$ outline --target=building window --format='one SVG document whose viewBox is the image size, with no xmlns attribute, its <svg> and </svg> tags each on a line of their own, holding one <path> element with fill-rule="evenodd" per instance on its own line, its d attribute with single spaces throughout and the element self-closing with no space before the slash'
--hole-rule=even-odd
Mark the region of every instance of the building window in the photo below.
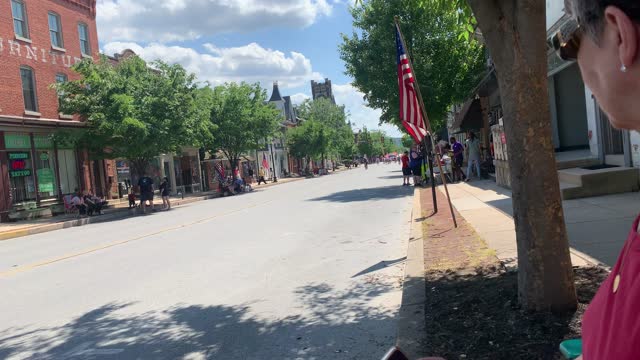
<svg viewBox="0 0 640 360">
<path fill-rule="evenodd" d="M 59 73 L 57 74 L 56 75 L 56 83 L 66 83 L 68 80 L 67 74 Z M 59 91 L 58 94 L 58 104 L 60 108 L 62 100 L 64 93 L 61 91 Z"/>
<path fill-rule="evenodd" d="M 63 195 L 71 194 L 75 192 L 75 189 L 79 188 L 79 181 L 77 164 L 75 151 L 67 149 L 59 149 L 58 154 L 60 182 L 60 188 Z"/>
<path fill-rule="evenodd" d="M 78 26 L 78 30 L 80 42 L 80 46 L 82 54 L 85 55 L 91 55 L 91 52 L 89 38 L 88 26 L 87 25 L 83 23 L 79 23 Z"/>
<path fill-rule="evenodd" d="M 29 33 L 26 12 L 25 3 L 21 0 L 11 0 L 12 10 L 14 29 L 16 36 L 24 38 L 29 40 Z"/>
<path fill-rule="evenodd" d="M 20 69 L 24 102 L 25 106 L 25 110 L 34 112 L 38 111 L 37 97 L 36 93 L 35 80 L 33 69 L 26 67 L 21 67 Z"/>
<path fill-rule="evenodd" d="M 51 42 L 52 46 L 59 48 L 64 48 L 62 33 L 62 29 L 60 17 L 58 14 L 49 11 L 48 16 L 49 27 Z"/>
</svg>

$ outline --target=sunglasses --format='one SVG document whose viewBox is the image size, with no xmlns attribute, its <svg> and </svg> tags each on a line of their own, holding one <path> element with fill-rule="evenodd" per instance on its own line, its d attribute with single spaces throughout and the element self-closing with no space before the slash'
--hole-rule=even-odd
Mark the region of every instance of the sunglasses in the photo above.
<svg viewBox="0 0 640 360">
<path fill-rule="evenodd" d="M 579 24 L 574 20 L 570 20 L 563 24 L 553 37 L 552 42 L 557 55 L 562 59 L 566 61 L 576 61 L 580 47 L 582 35 L 582 31 Z"/>
</svg>

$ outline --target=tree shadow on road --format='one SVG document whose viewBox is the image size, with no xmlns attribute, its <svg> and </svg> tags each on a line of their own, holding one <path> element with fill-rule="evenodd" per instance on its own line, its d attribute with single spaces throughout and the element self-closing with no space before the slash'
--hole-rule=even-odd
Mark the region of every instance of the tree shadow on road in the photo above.
<svg viewBox="0 0 640 360">
<path fill-rule="evenodd" d="M 318 201 L 341 202 L 345 203 L 350 202 L 355 202 L 375 200 L 388 200 L 406 197 L 413 195 L 413 187 L 399 186 L 387 186 L 385 187 L 369 188 L 344 191 L 317 198 L 311 199 L 309 201 Z"/>
<path fill-rule="evenodd" d="M 136 312 L 137 303 L 109 303 L 83 314 L 67 324 L 36 329 L 24 328 L 11 328 L 0 331 L 0 358 L 30 358 L 46 360 L 61 359 L 228 359 L 292 359 L 303 358 L 326 359 L 353 359 L 380 358 L 395 340 L 396 311 L 375 305 L 377 298 L 397 289 L 397 281 L 374 277 L 345 289 L 337 289 L 325 283 L 316 283 L 296 289 L 294 293 L 300 305 L 287 311 L 292 316 L 263 318 L 251 309 L 252 304 L 203 306 L 183 304 L 164 309 L 141 312 Z"/>
</svg>

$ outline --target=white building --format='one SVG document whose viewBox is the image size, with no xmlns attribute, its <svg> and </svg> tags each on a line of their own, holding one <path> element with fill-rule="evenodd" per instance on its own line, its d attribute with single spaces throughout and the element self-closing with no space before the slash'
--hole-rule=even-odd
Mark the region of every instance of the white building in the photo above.
<svg viewBox="0 0 640 360">
<path fill-rule="evenodd" d="M 269 166 L 267 172 L 269 177 L 274 177 L 271 171 L 275 171 L 277 177 L 284 177 L 291 173 L 289 166 L 289 157 L 286 148 L 286 143 L 285 134 L 287 121 L 289 121 L 292 113 L 295 120 L 294 110 L 289 97 L 282 97 L 279 90 L 278 83 L 274 82 L 271 96 L 268 102 L 274 104 L 277 109 L 280 110 L 282 117 L 282 134 L 272 140 L 266 142 L 266 146 L 262 149 L 257 151 L 257 155 L 256 159 L 259 167 L 263 167 L 263 159 L 267 159 Z"/>
</svg>

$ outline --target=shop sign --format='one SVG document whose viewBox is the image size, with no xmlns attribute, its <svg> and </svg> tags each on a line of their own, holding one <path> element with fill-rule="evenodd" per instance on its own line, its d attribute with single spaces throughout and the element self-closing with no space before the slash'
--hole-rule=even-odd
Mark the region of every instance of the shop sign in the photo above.
<svg viewBox="0 0 640 360">
<path fill-rule="evenodd" d="M 5 134 L 5 144 L 7 149 L 31 149 L 31 144 L 29 135 L 15 134 Z"/>
<path fill-rule="evenodd" d="M 24 160 L 29 159 L 29 153 L 27 152 L 17 152 L 15 153 L 9 153 L 9 160 Z"/>
<path fill-rule="evenodd" d="M 53 149 L 53 141 L 50 135 L 34 135 L 34 144 L 36 149 Z"/>
<path fill-rule="evenodd" d="M 26 167 L 26 161 L 24 160 L 14 160 L 12 161 L 11 162 L 11 170 L 24 170 Z"/>
<path fill-rule="evenodd" d="M 116 161 L 116 169 L 118 174 L 129 174 L 130 172 L 130 168 L 127 163 L 126 161 Z"/>
<path fill-rule="evenodd" d="M 38 192 L 54 192 L 54 178 L 52 169 L 48 168 L 45 168 L 37 170 L 38 184 Z"/>
<path fill-rule="evenodd" d="M 14 178 L 18 177 L 22 177 L 31 176 L 32 173 L 30 169 L 24 169 L 26 170 L 10 171 L 10 177 Z"/>
<path fill-rule="evenodd" d="M 61 65 L 67 68 L 69 68 L 82 61 L 82 58 L 65 54 L 54 50 L 50 50 L 47 46 L 39 48 L 30 44 L 23 44 L 18 41 L 7 39 L 6 41 L 0 37 L 0 55 L 8 55 L 13 57 L 24 58 L 35 62 L 39 62 L 52 65 Z"/>
</svg>

